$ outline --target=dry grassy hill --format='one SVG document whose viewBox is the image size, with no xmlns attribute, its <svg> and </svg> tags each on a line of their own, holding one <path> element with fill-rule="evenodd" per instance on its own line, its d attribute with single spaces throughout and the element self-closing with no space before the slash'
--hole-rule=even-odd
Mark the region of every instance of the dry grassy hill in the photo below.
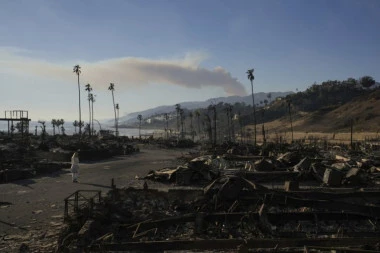
<svg viewBox="0 0 380 253">
<path fill-rule="evenodd" d="M 376 90 L 371 93 L 363 95 L 356 98 L 349 102 L 342 105 L 332 105 L 313 112 L 307 112 L 299 111 L 296 109 L 292 112 L 293 124 L 293 128 L 294 132 L 310 133 L 315 132 L 329 133 L 350 132 L 350 121 L 352 118 L 354 132 L 369 132 L 380 133 L 380 90 Z M 290 132 L 290 124 L 289 115 L 287 115 L 269 122 L 265 122 L 265 127 L 270 133 L 277 132 L 283 133 Z M 259 126 L 260 131 L 257 132 L 261 134 L 261 126 Z M 250 124 L 249 128 L 254 128 Z"/>
</svg>

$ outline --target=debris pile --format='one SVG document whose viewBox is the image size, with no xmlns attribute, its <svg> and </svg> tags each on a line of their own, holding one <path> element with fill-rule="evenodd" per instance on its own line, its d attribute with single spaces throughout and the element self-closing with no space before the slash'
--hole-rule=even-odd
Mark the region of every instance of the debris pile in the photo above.
<svg viewBox="0 0 380 253">
<path fill-rule="evenodd" d="M 248 249 L 275 248 L 302 250 L 304 246 L 342 247 L 359 249 L 364 246 L 371 250 L 379 250 L 380 227 L 377 221 L 380 217 L 379 189 L 352 189 L 331 190 L 324 188 L 309 190 L 272 190 L 240 176 L 229 176 L 225 175 L 215 179 L 204 188 L 191 190 L 187 189 L 171 189 L 167 192 L 159 191 L 155 189 L 113 188 L 101 202 L 92 206 L 92 210 L 88 211 L 88 207 L 71 214 L 71 233 L 75 233 L 74 237 L 58 243 L 60 251 L 145 251 L 184 250 L 188 251 L 211 250 L 227 251 L 243 247 Z"/>
<path fill-rule="evenodd" d="M 352 186 L 375 186 L 380 184 L 379 178 L 380 174 L 380 157 L 361 152 L 345 151 L 336 148 L 330 151 L 319 149 L 313 147 L 292 146 L 277 152 L 270 152 L 269 156 L 256 155 L 256 153 L 264 153 L 259 151 L 254 152 L 255 154 L 243 155 L 235 150 L 244 150 L 243 147 L 232 149 L 227 149 L 223 152 L 219 149 L 218 152 L 223 154 L 219 155 L 213 154 L 194 157 L 189 156 L 190 159 L 177 167 L 171 167 L 149 172 L 147 176 L 141 179 L 157 180 L 161 182 L 174 183 L 178 185 L 205 185 L 220 175 L 243 175 L 248 179 L 257 183 L 261 183 L 293 181 L 303 182 L 303 184 L 307 184 L 313 181 L 312 185 L 321 184 L 331 187 Z"/>
</svg>

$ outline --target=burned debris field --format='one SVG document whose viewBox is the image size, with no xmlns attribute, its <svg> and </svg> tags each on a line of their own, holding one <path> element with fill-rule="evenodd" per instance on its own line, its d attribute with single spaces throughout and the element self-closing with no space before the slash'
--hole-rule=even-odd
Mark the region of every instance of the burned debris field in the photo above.
<svg viewBox="0 0 380 253">
<path fill-rule="evenodd" d="M 0 253 L 156 252 L 161 253 L 210 252 L 305 253 L 380 253 L 380 36 L 380 0 L 281 1 L 277 0 L 197 1 L 143 1 L 139 0 L 87 1 L 0 1 Z"/>
<path fill-rule="evenodd" d="M 208 152 L 204 151 L 185 153 L 176 161 L 178 165 L 150 171 L 144 176 L 134 179 L 140 182 L 140 187 L 119 186 L 112 184 L 112 189 L 105 194 L 95 191 L 76 191 L 65 199 L 64 220 L 65 224 L 57 241 L 56 250 L 60 252 L 257 252 L 357 252 L 376 252 L 380 250 L 380 227 L 378 223 L 380 212 L 379 198 L 380 194 L 380 157 L 375 145 L 371 147 L 363 147 L 356 151 L 338 147 L 324 149 L 314 145 L 284 144 L 280 146 L 272 145 L 273 149 L 253 148 L 249 146 L 221 147 Z"/>
</svg>

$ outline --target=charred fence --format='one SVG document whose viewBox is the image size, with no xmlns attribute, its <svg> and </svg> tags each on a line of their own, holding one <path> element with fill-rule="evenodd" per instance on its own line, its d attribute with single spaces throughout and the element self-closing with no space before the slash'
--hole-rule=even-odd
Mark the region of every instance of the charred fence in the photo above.
<svg viewBox="0 0 380 253">
<path fill-rule="evenodd" d="M 79 216 L 85 212 L 82 211 L 86 210 L 89 217 L 91 217 L 92 212 L 95 204 L 99 204 L 101 201 L 101 191 L 93 190 L 79 190 L 64 199 L 64 205 L 65 203 L 64 212 L 64 220 L 67 221 L 74 218 Z"/>
</svg>

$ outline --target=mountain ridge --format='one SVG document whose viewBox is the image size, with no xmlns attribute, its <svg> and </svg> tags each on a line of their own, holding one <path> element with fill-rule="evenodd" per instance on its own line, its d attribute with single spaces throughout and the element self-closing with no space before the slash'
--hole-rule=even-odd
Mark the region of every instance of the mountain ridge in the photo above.
<svg viewBox="0 0 380 253">
<path fill-rule="evenodd" d="M 181 108 L 185 108 L 189 110 L 192 110 L 200 108 L 205 108 L 211 104 L 216 104 L 221 102 L 233 104 L 238 102 L 247 104 L 248 105 L 252 105 L 252 98 L 251 94 L 246 96 L 233 96 L 212 98 L 202 101 L 190 101 L 177 103 L 181 105 Z M 124 116 L 119 118 L 119 124 L 123 125 L 135 122 L 137 122 L 137 117 L 140 113 L 144 118 L 152 117 L 151 116 L 164 113 L 169 113 L 175 111 L 175 104 L 173 105 L 163 105 L 137 112 L 130 113 Z M 256 104 L 265 99 L 269 100 L 268 99 L 268 94 L 271 94 L 271 100 L 274 100 L 278 97 L 282 97 L 295 92 L 289 91 L 284 92 L 259 92 L 254 94 L 254 98 Z M 109 120 L 110 124 L 112 124 L 114 120 Z"/>
</svg>

